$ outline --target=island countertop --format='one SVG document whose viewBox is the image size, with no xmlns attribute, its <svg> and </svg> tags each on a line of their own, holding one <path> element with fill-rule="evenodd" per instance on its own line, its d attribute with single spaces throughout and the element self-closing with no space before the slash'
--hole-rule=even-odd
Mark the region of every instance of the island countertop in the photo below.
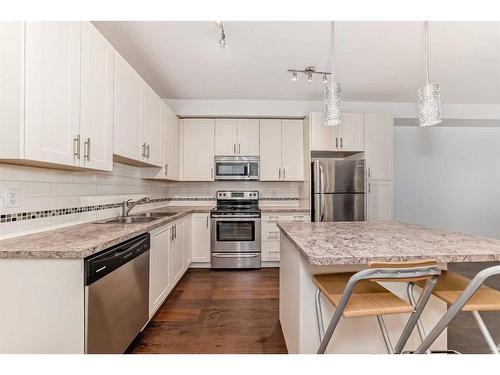
<svg viewBox="0 0 500 375">
<path fill-rule="evenodd" d="M 311 265 L 348 265 L 365 264 L 375 261 L 407 261 L 432 258 L 442 263 L 461 262 L 500 261 L 500 240 L 426 228 L 422 226 L 397 222 L 331 222 L 327 223 L 277 223 L 280 230 L 291 242 Z"/>
</svg>

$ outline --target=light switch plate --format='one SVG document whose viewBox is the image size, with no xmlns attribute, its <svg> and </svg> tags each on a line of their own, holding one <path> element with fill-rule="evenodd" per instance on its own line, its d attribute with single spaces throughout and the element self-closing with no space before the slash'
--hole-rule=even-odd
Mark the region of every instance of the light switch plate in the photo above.
<svg viewBox="0 0 500 375">
<path fill-rule="evenodd" d="M 4 208 L 19 208 L 20 201 L 20 191 L 16 189 L 7 189 L 6 191 L 5 189 L 4 200 Z"/>
</svg>

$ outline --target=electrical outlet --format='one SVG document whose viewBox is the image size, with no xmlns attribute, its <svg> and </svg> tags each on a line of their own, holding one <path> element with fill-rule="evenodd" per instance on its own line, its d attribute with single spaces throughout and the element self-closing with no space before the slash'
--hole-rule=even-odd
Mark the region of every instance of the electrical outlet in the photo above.
<svg viewBox="0 0 500 375">
<path fill-rule="evenodd" d="M 19 208 L 20 193 L 19 190 L 15 189 L 8 189 L 10 190 L 5 190 L 4 203 L 4 207 L 7 208 Z"/>
</svg>

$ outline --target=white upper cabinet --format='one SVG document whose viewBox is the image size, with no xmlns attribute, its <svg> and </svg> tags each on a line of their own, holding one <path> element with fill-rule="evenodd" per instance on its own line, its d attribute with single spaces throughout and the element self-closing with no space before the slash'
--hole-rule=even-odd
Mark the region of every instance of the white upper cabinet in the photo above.
<svg viewBox="0 0 500 375">
<path fill-rule="evenodd" d="M 282 139 L 281 141 L 282 133 L 281 134 L 282 128 L 281 120 L 275 119 L 264 119 L 260 121 L 260 181 L 276 181 L 281 180 L 281 159 Z"/>
<path fill-rule="evenodd" d="M 237 131 L 237 120 L 233 119 L 215 119 L 215 155 L 224 156 L 237 155 L 238 140 Z"/>
<path fill-rule="evenodd" d="M 281 141 L 282 145 L 282 180 L 289 181 L 300 181 L 304 179 L 304 160 L 303 137 L 303 120 L 282 120 L 282 137 Z"/>
<path fill-rule="evenodd" d="M 304 165 L 303 124 L 303 120 L 289 120 L 268 119 L 264 120 L 260 120 L 260 180 L 265 181 L 300 181 L 304 179 Z"/>
<path fill-rule="evenodd" d="M 259 156 L 259 119 L 215 119 L 215 155 L 220 156 Z"/>
<path fill-rule="evenodd" d="M 162 101 L 156 94 L 146 83 L 142 81 L 141 88 L 141 111 L 140 120 L 142 137 L 141 142 L 143 152 L 142 157 L 143 161 L 152 165 L 162 167 L 162 139 L 161 135 L 162 121 Z"/>
<path fill-rule="evenodd" d="M 365 153 L 367 174 L 368 180 L 393 180 L 394 148 L 394 127 L 393 118 L 390 114 L 376 113 L 365 113 L 365 143 L 366 149 Z"/>
<path fill-rule="evenodd" d="M 182 146 L 182 162 L 183 180 L 188 181 L 214 181 L 214 120 L 210 119 L 184 119 L 181 126 Z"/>
<path fill-rule="evenodd" d="M 27 159 L 64 165 L 80 166 L 81 146 L 79 134 L 80 120 L 80 96 L 81 72 L 80 68 L 81 54 L 81 24 L 77 22 L 26 22 L 25 63 L 25 157 Z"/>
<path fill-rule="evenodd" d="M 260 128 L 258 119 L 239 119 L 237 126 L 237 136 L 238 134 L 237 151 L 238 155 L 245 156 L 259 156 L 260 152 L 259 141 Z"/>
<path fill-rule="evenodd" d="M 114 155 L 128 159 L 137 160 L 141 161 L 145 154 L 145 150 L 141 141 L 142 137 L 140 124 L 141 116 L 141 110 L 140 106 L 141 96 L 141 79 L 131 66 L 125 60 L 120 54 L 116 52 L 115 57 L 114 106 Z"/>
<path fill-rule="evenodd" d="M 163 121 L 164 119 L 162 142 L 163 140 L 164 170 L 164 177 L 171 180 L 179 180 L 179 146 L 180 142 L 179 125 L 179 119 L 175 113 L 165 104 L 163 104 Z"/>
<path fill-rule="evenodd" d="M 113 166 L 113 106 L 114 64 L 114 49 L 110 44 L 90 22 L 82 22 L 81 53 L 81 116 L 80 135 L 83 148 L 81 165 L 90 168 L 111 171 Z"/>
<path fill-rule="evenodd" d="M 342 123 L 337 126 L 333 126 L 329 127 L 324 125 L 323 118 L 323 113 L 319 112 L 310 113 L 311 139 L 311 150 L 316 151 L 364 151 L 365 147 L 364 121 L 362 113 L 344 113 Z"/>
<path fill-rule="evenodd" d="M 367 221 L 393 221 L 393 201 L 394 197 L 393 188 L 393 181 L 367 181 Z"/>
</svg>

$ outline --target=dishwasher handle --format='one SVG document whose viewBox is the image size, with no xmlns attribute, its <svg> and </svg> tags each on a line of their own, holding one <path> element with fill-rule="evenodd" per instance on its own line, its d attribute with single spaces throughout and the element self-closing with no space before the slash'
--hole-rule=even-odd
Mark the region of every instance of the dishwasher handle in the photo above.
<svg viewBox="0 0 500 375">
<path fill-rule="evenodd" d="M 105 250 L 95 255 L 85 259 L 85 285 L 90 285 L 142 254 L 150 249 L 150 237 L 149 233 L 146 233 Z"/>
</svg>

